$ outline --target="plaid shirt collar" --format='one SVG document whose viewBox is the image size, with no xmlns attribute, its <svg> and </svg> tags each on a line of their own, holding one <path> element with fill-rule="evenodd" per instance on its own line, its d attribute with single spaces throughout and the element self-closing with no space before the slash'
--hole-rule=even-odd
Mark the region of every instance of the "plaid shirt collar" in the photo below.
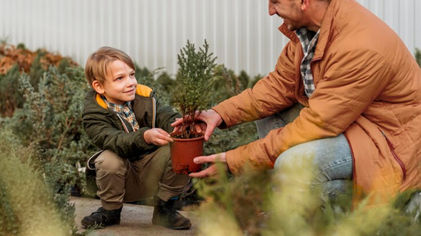
<svg viewBox="0 0 421 236">
<path fill-rule="evenodd" d="M 120 114 L 124 114 L 128 107 L 131 111 L 131 108 L 132 110 L 130 102 L 127 102 L 122 105 L 118 104 L 116 104 L 109 102 L 105 99 L 104 99 L 108 107 L 109 108 L 113 111 Z"/>
<path fill-rule="evenodd" d="M 319 37 L 320 31 L 320 30 L 315 33 L 315 32 L 307 30 L 306 28 L 301 28 L 295 31 L 298 37 L 303 48 L 304 53 L 307 54 L 312 50 L 314 51 L 315 48 Z"/>
<path fill-rule="evenodd" d="M 135 115 L 133 111 L 131 103 L 129 102 L 124 103 L 123 105 L 117 104 L 112 103 L 108 101 L 107 100 L 104 96 L 101 96 L 106 103 L 109 109 L 115 112 L 116 113 L 130 124 L 132 129 L 131 131 L 137 131 L 139 128 L 139 126 L 136 120 Z"/>
<path fill-rule="evenodd" d="M 304 85 L 305 92 L 308 98 L 311 96 L 315 89 L 313 77 L 311 69 L 311 62 L 313 58 L 319 36 L 320 30 L 316 33 L 310 31 L 305 28 L 301 28 L 295 31 L 299 39 L 303 49 L 304 56 L 301 63 L 300 70 Z"/>
</svg>

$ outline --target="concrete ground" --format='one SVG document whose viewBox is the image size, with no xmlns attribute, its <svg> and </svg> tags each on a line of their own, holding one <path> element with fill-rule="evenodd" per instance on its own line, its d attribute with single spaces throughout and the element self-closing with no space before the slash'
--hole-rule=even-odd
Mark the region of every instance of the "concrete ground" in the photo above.
<svg viewBox="0 0 421 236">
<path fill-rule="evenodd" d="M 189 218 L 192 223 L 192 228 L 189 230 L 173 230 L 158 226 L 152 225 L 151 220 L 154 207 L 129 204 L 124 204 L 122 212 L 120 225 L 115 225 L 93 231 L 87 234 L 90 236 L 114 236 L 125 235 L 123 236 L 132 235 L 172 235 L 195 235 L 197 231 L 197 221 L 193 212 L 189 211 L 181 211 L 180 213 Z M 75 204 L 75 221 L 80 233 L 85 231 L 81 226 L 81 219 L 97 209 L 101 206 L 100 200 L 95 199 L 74 197 L 71 197 L 70 202 Z"/>
</svg>

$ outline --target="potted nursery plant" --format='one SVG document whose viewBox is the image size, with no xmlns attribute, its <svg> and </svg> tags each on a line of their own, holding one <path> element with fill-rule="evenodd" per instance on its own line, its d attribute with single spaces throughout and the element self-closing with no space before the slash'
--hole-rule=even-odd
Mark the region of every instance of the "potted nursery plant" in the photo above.
<svg viewBox="0 0 421 236">
<path fill-rule="evenodd" d="M 193 158 L 203 154 L 203 143 L 204 139 L 202 133 L 197 133 L 195 128 L 197 120 L 194 118 L 199 115 L 201 111 L 205 109 L 210 105 L 209 96 L 212 91 L 210 91 L 211 80 L 213 76 L 213 70 L 216 64 L 215 63 L 216 58 L 209 51 L 209 46 L 205 40 L 203 46 L 196 49 L 194 45 L 188 41 L 186 46 L 179 51 L 178 58 L 178 62 L 179 68 L 176 80 L 176 86 L 172 95 L 172 102 L 182 115 L 184 117 L 181 132 L 172 134 L 174 141 L 171 145 L 171 153 L 173 166 L 173 170 L 177 173 L 186 174 L 200 170 L 200 165 L 193 163 Z"/>
</svg>

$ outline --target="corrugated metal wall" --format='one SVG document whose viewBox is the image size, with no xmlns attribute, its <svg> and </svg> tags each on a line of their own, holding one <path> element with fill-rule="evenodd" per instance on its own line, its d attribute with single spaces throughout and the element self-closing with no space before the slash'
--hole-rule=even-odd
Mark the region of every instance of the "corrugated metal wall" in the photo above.
<svg viewBox="0 0 421 236">
<path fill-rule="evenodd" d="M 251 74 L 265 74 L 272 70 L 286 40 L 276 29 L 282 22 L 276 17 L 270 17 L 267 12 L 267 0 L 104 0 L 0 0 L 0 39 L 6 39 L 10 43 L 16 44 L 22 42 L 30 49 L 43 48 L 72 57 L 83 66 L 88 55 L 101 46 L 106 45 L 119 48 L 131 55 L 138 64 L 152 68 L 165 67 L 171 74 L 177 70 L 176 55 L 187 39 L 201 44 L 206 37 L 213 51 L 218 57 L 220 62 L 237 71 L 244 70 Z M 394 29 L 401 37 L 410 50 L 414 51 L 415 47 L 421 48 L 421 0 L 359 0 L 362 4 L 370 9 Z"/>
</svg>

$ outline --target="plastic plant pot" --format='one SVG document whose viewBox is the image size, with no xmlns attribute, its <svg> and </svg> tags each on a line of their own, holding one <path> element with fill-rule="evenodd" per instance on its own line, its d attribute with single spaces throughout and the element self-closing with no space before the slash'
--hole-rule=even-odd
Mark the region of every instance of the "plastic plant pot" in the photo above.
<svg viewBox="0 0 421 236">
<path fill-rule="evenodd" d="M 192 172 L 196 172 L 201 170 L 201 165 L 195 164 L 192 159 L 203 154 L 203 147 L 204 137 L 202 136 L 200 137 L 187 139 L 173 138 L 174 142 L 171 143 L 171 153 L 173 172 L 180 174 L 188 174 Z"/>
</svg>

